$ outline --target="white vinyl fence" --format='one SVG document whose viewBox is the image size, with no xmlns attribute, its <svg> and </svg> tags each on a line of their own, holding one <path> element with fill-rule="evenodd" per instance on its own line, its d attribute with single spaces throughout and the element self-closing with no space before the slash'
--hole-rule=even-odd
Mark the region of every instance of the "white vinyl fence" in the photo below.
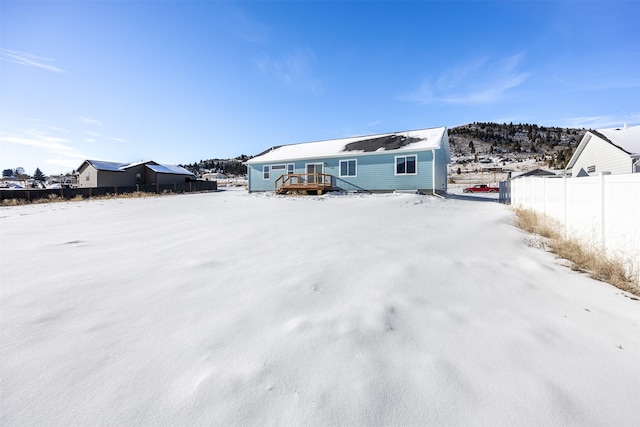
<svg viewBox="0 0 640 427">
<path fill-rule="evenodd" d="M 588 245 L 605 250 L 611 256 L 621 256 L 625 259 L 631 261 L 636 268 L 640 267 L 640 173 L 634 174 L 613 175 L 604 173 L 599 176 L 574 178 L 560 177 L 524 177 L 511 180 L 511 204 L 515 207 L 529 209 L 548 216 L 558 221 L 562 224 L 566 236 L 579 239 Z"/>
</svg>

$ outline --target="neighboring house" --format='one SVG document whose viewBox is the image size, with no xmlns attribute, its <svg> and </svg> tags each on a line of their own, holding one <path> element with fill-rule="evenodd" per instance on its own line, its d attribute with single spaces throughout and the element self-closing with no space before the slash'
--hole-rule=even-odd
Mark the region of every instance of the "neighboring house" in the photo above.
<svg viewBox="0 0 640 427">
<path fill-rule="evenodd" d="M 83 188 L 130 186 L 150 184 L 166 184 L 183 183 L 195 179 L 195 176 L 187 170 L 179 166 L 163 165 L 150 161 L 135 163 L 123 163 L 89 160 L 85 160 L 77 170 L 78 176 L 78 187 Z"/>
<path fill-rule="evenodd" d="M 221 173 L 204 173 L 206 174 L 202 174 L 202 178 L 206 181 L 211 181 L 224 180 L 229 179 L 225 174 Z"/>
<path fill-rule="evenodd" d="M 398 190 L 411 190 L 427 193 L 445 193 L 447 189 L 447 166 L 451 161 L 446 127 L 347 138 L 274 147 L 247 161 L 248 191 L 275 191 L 284 194 L 288 189 L 301 190 L 307 188 L 321 192 L 329 190 L 383 192 Z"/>
<path fill-rule="evenodd" d="M 524 172 L 520 172 L 510 173 L 510 179 L 533 176 L 559 176 L 557 172 L 547 170 L 539 168 Z"/>
<path fill-rule="evenodd" d="M 69 173 L 62 175 L 57 175 L 49 176 L 46 181 L 47 188 L 62 188 L 60 187 L 69 188 L 74 188 L 78 187 L 78 176 L 74 174 Z"/>
<path fill-rule="evenodd" d="M 640 173 L 640 126 L 615 128 L 587 131 L 570 160 L 565 170 L 567 175 L 575 177 L 597 175 L 604 171 L 613 174 Z"/>
</svg>

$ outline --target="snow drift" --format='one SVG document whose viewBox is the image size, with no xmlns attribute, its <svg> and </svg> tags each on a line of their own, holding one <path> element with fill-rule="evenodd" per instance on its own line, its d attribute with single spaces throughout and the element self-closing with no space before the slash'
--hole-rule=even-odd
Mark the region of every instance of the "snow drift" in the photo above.
<svg viewBox="0 0 640 427">
<path fill-rule="evenodd" d="M 551 255 L 522 243 L 526 236 L 512 225 L 513 213 L 498 203 L 467 198 L 442 199 L 418 195 L 334 196 L 291 198 L 229 191 L 216 193 L 140 199 L 88 201 L 0 209 L 2 283 L 0 324 L 2 333 L 0 422 L 4 425 L 134 424 L 158 425 L 635 425 L 640 415 L 640 303 L 616 289 L 559 266 Z"/>
</svg>

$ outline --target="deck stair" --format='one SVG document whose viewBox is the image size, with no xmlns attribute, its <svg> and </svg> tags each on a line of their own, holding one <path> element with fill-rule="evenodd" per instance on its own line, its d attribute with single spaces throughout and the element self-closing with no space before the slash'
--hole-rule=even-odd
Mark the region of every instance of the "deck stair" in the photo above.
<svg viewBox="0 0 640 427">
<path fill-rule="evenodd" d="M 332 188 L 332 175 L 317 173 L 308 173 L 304 174 L 286 174 L 279 177 L 275 182 L 275 194 L 299 194 L 303 195 L 312 194 L 316 194 L 320 195 Z"/>
</svg>

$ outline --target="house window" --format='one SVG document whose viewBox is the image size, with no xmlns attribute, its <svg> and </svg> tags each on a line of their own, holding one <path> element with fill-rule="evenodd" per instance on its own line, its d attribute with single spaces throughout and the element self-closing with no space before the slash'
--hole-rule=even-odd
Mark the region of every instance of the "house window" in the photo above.
<svg viewBox="0 0 640 427">
<path fill-rule="evenodd" d="M 338 163 L 340 163 L 340 172 L 339 176 L 342 177 L 353 177 L 357 176 L 357 161 L 355 160 L 342 160 Z"/>
<path fill-rule="evenodd" d="M 395 158 L 395 175 L 413 175 L 417 174 L 417 155 L 411 155 L 409 156 L 399 156 Z"/>
<path fill-rule="evenodd" d="M 90 180 L 90 171 L 87 171 L 85 175 L 85 180 L 88 181 Z"/>
<path fill-rule="evenodd" d="M 141 180 L 141 173 L 136 173 L 136 182 L 140 182 Z"/>
<path fill-rule="evenodd" d="M 596 166 L 594 165 L 590 166 L 588 166 L 587 171 L 589 173 L 594 173 L 596 170 Z"/>
<path fill-rule="evenodd" d="M 295 164 L 291 163 L 290 163 L 288 164 L 287 165 L 287 174 L 294 174 L 295 172 Z"/>
<path fill-rule="evenodd" d="M 263 167 L 263 180 L 269 180 L 270 178 L 270 166 L 266 165 L 264 166 Z"/>
<path fill-rule="evenodd" d="M 279 165 L 272 165 L 271 168 L 272 171 L 281 170 L 283 170 L 287 167 L 283 164 Z"/>
</svg>

